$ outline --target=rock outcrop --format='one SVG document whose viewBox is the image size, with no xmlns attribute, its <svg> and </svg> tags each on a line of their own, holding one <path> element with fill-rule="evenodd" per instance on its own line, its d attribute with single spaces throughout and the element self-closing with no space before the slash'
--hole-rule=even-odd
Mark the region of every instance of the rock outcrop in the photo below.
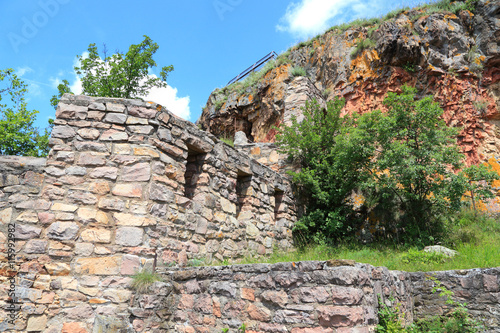
<svg viewBox="0 0 500 333">
<path fill-rule="evenodd" d="M 444 110 L 444 118 L 449 125 L 463 128 L 457 140 L 466 155 L 468 164 L 500 157 L 500 2 L 480 0 L 477 4 L 475 11 L 461 10 L 454 13 L 444 10 L 426 12 L 425 8 L 402 11 L 393 18 L 362 27 L 356 25 L 346 30 L 334 29 L 307 42 L 301 43 L 278 57 L 274 65 L 266 67 L 267 73 L 260 73 L 261 77 L 252 84 L 237 83 L 212 93 L 198 122 L 202 127 L 217 135 L 232 135 L 237 131 L 244 131 L 250 140 L 256 142 L 274 142 L 276 133 L 274 127 L 287 122 L 291 114 L 300 115 L 300 108 L 307 99 L 314 98 L 327 102 L 336 96 L 346 98 L 345 112 L 362 113 L 377 109 L 386 110 L 382 103 L 388 91 L 398 91 L 403 84 L 415 85 L 422 95 L 432 95 Z M 288 73 L 293 66 L 304 67 L 307 77 L 294 77 Z M 371 41 L 371 47 L 363 49 L 360 44 L 370 44 L 366 41 Z"/>
</svg>

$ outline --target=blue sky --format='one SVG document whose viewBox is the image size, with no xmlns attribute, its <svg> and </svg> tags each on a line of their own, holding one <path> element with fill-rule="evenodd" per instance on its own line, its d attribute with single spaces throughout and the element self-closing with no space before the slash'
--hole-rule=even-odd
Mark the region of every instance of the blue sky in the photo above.
<svg viewBox="0 0 500 333">
<path fill-rule="evenodd" d="M 28 108 L 40 111 L 35 125 L 44 129 L 49 117 L 54 117 L 55 111 L 50 105 L 50 97 L 57 93 L 56 84 L 66 78 L 78 93 L 78 80 L 73 70 L 77 55 L 82 55 L 91 43 L 95 43 L 101 51 L 103 43 L 111 53 L 117 50 L 126 52 L 131 44 L 139 44 L 146 34 L 160 46 L 154 58 L 158 65 L 152 72 L 157 75 L 162 66 L 173 65 L 175 69 L 168 77 L 168 88 L 154 91 L 148 98 L 163 105 L 173 112 L 193 122 L 198 119 L 210 93 L 217 87 L 222 87 L 237 74 L 271 51 L 282 52 L 298 42 L 322 32 L 330 26 L 357 18 L 379 16 L 393 9 L 415 4 L 414 0 L 405 1 L 387 0 L 252 0 L 186 0 L 182 1 L 158 0 L 131 1 L 61 0 L 0 0 L 0 68 L 14 68 L 28 85 Z"/>
</svg>

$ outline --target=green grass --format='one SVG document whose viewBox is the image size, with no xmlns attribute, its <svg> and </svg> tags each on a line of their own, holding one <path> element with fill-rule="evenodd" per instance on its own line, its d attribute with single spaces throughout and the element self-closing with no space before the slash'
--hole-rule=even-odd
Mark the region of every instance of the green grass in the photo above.
<svg viewBox="0 0 500 333">
<path fill-rule="evenodd" d="M 383 266 L 392 270 L 415 271 L 433 271 L 463 269 L 494 267 L 500 267 L 500 223 L 498 219 L 490 218 L 480 215 L 475 216 L 474 212 L 464 211 L 457 215 L 447 228 L 448 239 L 444 240 L 444 244 L 460 253 L 452 259 L 437 255 L 430 255 L 414 247 L 407 247 L 403 245 L 381 244 L 374 244 L 366 245 L 349 243 L 333 247 L 324 245 L 310 246 L 303 249 L 287 253 L 276 251 L 273 255 L 266 257 L 247 257 L 234 263 L 250 264 L 255 263 L 264 263 L 291 262 L 315 260 L 344 259 L 350 259 L 357 262 L 370 264 L 374 266 Z"/>
<path fill-rule="evenodd" d="M 134 289 L 139 293 L 143 293 L 147 292 L 149 288 L 153 283 L 158 281 L 162 281 L 161 277 L 158 274 L 143 270 L 132 276 L 132 280 L 131 287 Z"/>
<path fill-rule="evenodd" d="M 231 137 L 227 136 L 223 136 L 219 138 L 219 140 L 229 145 L 229 146 L 234 147 L 234 139 Z"/>
<path fill-rule="evenodd" d="M 295 66 L 290 68 L 289 73 L 292 77 L 305 76 L 307 76 L 307 74 L 306 70 L 302 67 L 298 66 Z"/>
</svg>

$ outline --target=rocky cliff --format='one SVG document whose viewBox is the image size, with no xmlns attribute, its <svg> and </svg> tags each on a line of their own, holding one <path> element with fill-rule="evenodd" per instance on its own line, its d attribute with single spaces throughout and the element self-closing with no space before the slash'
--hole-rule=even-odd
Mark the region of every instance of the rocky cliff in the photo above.
<svg viewBox="0 0 500 333">
<path fill-rule="evenodd" d="M 469 164 L 500 157 L 500 1 L 471 1 L 467 2 L 443 2 L 407 10 L 401 10 L 389 13 L 384 18 L 358 21 L 331 29 L 325 33 L 295 46 L 245 80 L 214 91 L 210 96 L 198 122 L 201 127 L 219 136 L 231 136 L 237 131 L 244 131 L 253 142 L 274 142 L 276 131 L 272 128 L 286 122 L 292 114 L 300 115 L 300 109 L 307 99 L 316 98 L 327 102 L 337 96 L 345 98 L 346 102 L 345 112 L 361 113 L 377 109 L 385 110 L 382 102 L 388 91 L 398 91 L 403 84 L 415 85 L 422 95 L 432 95 L 444 110 L 444 118 L 449 125 L 463 128 L 457 140 L 467 157 Z"/>
</svg>

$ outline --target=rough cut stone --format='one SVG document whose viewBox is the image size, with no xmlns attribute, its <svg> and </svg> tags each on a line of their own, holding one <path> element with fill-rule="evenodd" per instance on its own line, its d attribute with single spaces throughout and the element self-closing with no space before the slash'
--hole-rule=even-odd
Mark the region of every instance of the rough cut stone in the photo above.
<svg viewBox="0 0 500 333">
<path fill-rule="evenodd" d="M 112 256 L 110 257 L 86 258 L 82 258 L 76 259 L 75 264 L 74 272 L 77 274 L 92 275 L 114 275 L 119 274 L 119 270 L 121 263 L 121 256 Z"/>
<path fill-rule="evenodd" d="M 39 237 L 41 233 L 41 228 L 39 228 L 32 226 L 24 225 L 16 222 L 15 227 L 14 237 L 17 239 L 25 240 Z"/>
<path fill-rule="evenodd" d="M 117 229 L 115 239 L 116 244 L 126 246 L 137 246 L 141 244 L 143 236 L 143 231 L 141 228 L 131 227 L 122 227 Z"/>
<path fill-rule="evenodd" d="M 43 316 L 30 316 L 27 323 L 27 329 L 26 327 L 27 332 L 37 332 L 45 330 L 47 323 L 48 320 L 46 315 L 41 315 Z"/>
<path fill-rule="evenodd" d="M 97 139 L 100 135 L 100 131 L 96 129 L 90 128 L 83 128 L 79 130 L 78 129 L 77 134 L 80 136 L 85 139 L 93 140 Z"/>
<path fill-rule="evenodd" d="M 142 186 L 138 184 L 118 184 L 113 188 L 112 192 L 114 195 L 127 197 L 136 198 L 141 198 L 142 196 Z"/>
<path fill-rule="evenodd" d="M 126 141 L 129 137 L 127 133 L 113 129 L 110 129 L 102 133 L 99 140 L 104 141 Z"/>
<path fill-rule="evenodd" d="M 56 222 L 51 224 L 47 231 L 47 237 L 51 239 L 62 240 L 71 240 L 75 238 L 79 230 L 79 225 L 73 222 Z"/>
<path fill-rule="evenodd" d="M 155 200 L 165 202 L 174 202 L 175 200 L 175 196 L 173 192 L 166 186 L 158 183 L 152 183 L 150 186 L 149 192 L 149 196 L 150 200 Z"/>
<path fill-rule="evenodd" d="M 82 232 L 80 236 L 82 240 L 86 242 L 97 243 L 110 243 L 111 239 L 111 232 L 108 230 L 100 228 L 90 228 L 83 231 Z"/>
<path fill-rule="evenodd" d="M 100 155 L 95 155 L 91 153 L 82 153 L 79 155 L 78 162 L 76 162 L 80 165 L 87 166 L 101 166 L 105 165 L 106 161 L 104 156 Z"/>
<path fill-rule="evenodd" d="M 128 108 L 128 113 L 133 116 L 141 118 L 146 118 L 150 119 L 155 117 L 158 111 L 154 109 L 150 109 L 143 107 L 132 106 Z"/>
<path fill-rule="evenodd" d="M 121 104 L 115 103 L 109 102 L 111 103 L 106 103 L 106 111 L 114 112 L 118 112 L 122 113 L 124 112 L 126 107 L 125 106 Z"/>
<path fill-rule="evenodd" d="M 107 113 L 103 121 L 116 124 L 123 124 L 125 123 L 127 119 L 127 115 L 120 113 Z"/>
<path fill-rule="evenodd" d="M 116 180 L 118 173 L 118 168 L 114 167 L 98 167 L 93 170 L 93 171 L 88 174 L 92 178 L 104 178 L 112 180 Z"/>
<path fill-rule="evenodd" d="M 458 252 L 445 247 L 440 245 L 437 245 L 433 246 L 427 246 L 424 248 L 424 252 L 432 253 L 436 253 L 441 254 L 447 257 L 454 257 Z"/>
<path fill-rule="evenodd" d="M 235 145 L 243 145 L 248 144 L 248 141 L 245 133 L 241 131 L 239 131 L 235 133 L 234 142 Z"/>
<path fill-rule="evenodd" d="M 99 208 L 111 210 L 122 211 L 125 207 L 125 202 L 119 199 L 109 198 L 101 198 L 99 201 L 98 206 Z"/>
<path fill-rule="evenodd" d="M 133 182 L 148 181 L 151 176 L 151 169 L 149 163 L 138 163 L 131 166 L 126 166 L 122 168 L 122 174 L 121 179 L 122 181 Z"/>
</svg>

